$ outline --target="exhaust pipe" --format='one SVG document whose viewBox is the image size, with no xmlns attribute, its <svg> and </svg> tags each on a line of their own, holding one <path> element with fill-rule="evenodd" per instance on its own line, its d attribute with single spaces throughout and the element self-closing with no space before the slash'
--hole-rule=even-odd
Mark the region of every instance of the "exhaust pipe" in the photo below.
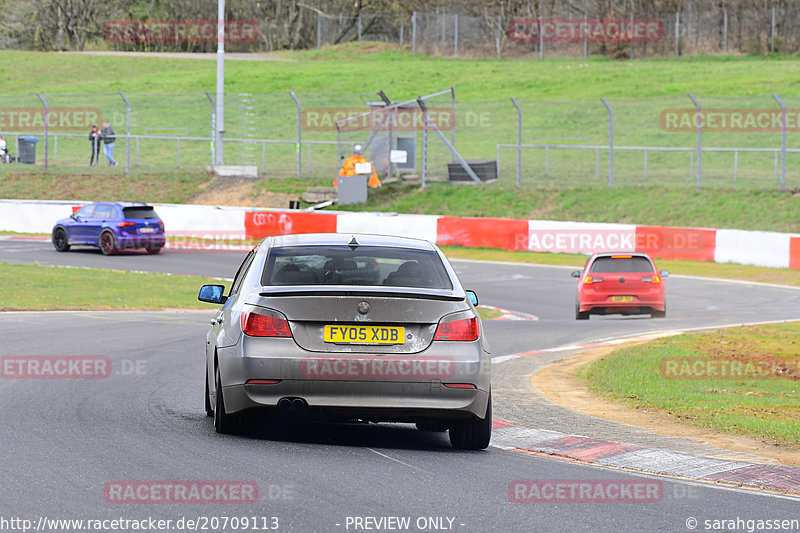
<svg viewBox="0 0 800 533">
<path fill-rule="evenodd" d="M 308 407 L 307 402 L 302 398 L 297 398 L 283 397 L 278 402 L 278 408 L 283 411 L 294 410 L 303 410 Z"/>
<path fill-rule="evenodd" d="M 291 405 L 293 409 L 298 410 L 302 410 L 306 408 L 307 404 L 305 400 L 301 398 L 295 398 L 291 401 Z"/>
<path fill-rule="evenodd" d="M 278 408 L 283 411 L 284 411 L 288 410 L 292 408 L 292 400 L 288 398 L 284 397 L 285 398 L 281 398 L 278 402 Z"/>
</svg>

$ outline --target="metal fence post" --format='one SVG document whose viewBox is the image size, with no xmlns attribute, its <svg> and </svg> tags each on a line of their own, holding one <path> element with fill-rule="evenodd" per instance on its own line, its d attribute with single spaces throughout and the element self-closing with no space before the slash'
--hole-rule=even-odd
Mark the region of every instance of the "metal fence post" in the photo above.
<svg viewBox="0 0 800 533">
<path fill-rule="evenodd" d="M 516 169 L 516 184 L 519 188 L 521 185 L 521 166 L 522 132 L 522 114 L 521 109 L 515 97 L 512 97 L 511 100 L 517 111 L 517 146 Z"/>
<path fill-rule="evenodd" d="M 361 42 L 362 38 L 362 17 L 361 12 L 359 12 L 357 18 L 357 38 L 358 42 Z"/>
<path fill-rule="evenodd" d="M 402 48 L 404 45 L 404 33 L 405 25 L 401 24 L 399 32 L 399 43 Z"/>
<path fill-rule="evenodd" d="M 120 94 L 125 103 L 126 107 L 126 158 L 125 173 L 128 174 L 130 173 L 130 135 L 131 113 L 131 106 L 129 101 L 124 92 L 120 91 Z"/>
<path fill-rule="evenodd" d="M 412 20 L 411 18 L 412 26 L 412 55 L 416 55 L 416 45 L 417 23 L 417 13 L 415 10 L 412 14 Z"/>
<path fill-rule="evenodd" d="M 459 47 L 458 49 L 459 44 L 458 40 L 459 26 L 459 15 L 455 13 L 454 20 L 454 57 L 459 57 Z"/>
<path fill-rule="evenodd" d="M 41 93 L 36 93 L 38 97 L 42 103 L 44 108 L 44 170 L 46 173 L 48 166 L 48 133 L 49 111 L 49 107 L 47 101 Z"/>
<path fill-rule="evenodd" d="M 724 53 L 728 54 L 728 12 L 726 8 L 723 12 L 723 47 Z"/>
<path fill-rule="evenodd" d="M 424 189 L 426 187 L 427 177 L 427 159 L 428 137 L 428 131 L 427 124 L 424 123 L 422 129 L 421 163 L 421 189 Z"/>
<path fill-rule="evenodd" d="M 456 130 L 456 108 L 455 93 L 454 86 L 451 86 L 450 90 L 451 92 L 451 101 L 452 123 L 453 126 L 451 130 L 451 142 L 455 147 L 456 138 L 455 140 Z"/>
<path fill-rule="evenodd" d="M 321 29 L 322 21 L 322 17 L 321 13 L 317 13 L 316 36 L 316 47 L 317 49 L 321 48 L 321 35 L 322 27 Z"/>
<path fill-rule="evenodd" d="M 696 181 L 696 187 L 697 189 L 701 188 L 702 182 L 702 121 L 701 108 L 700 104 L 694 96 L 690 93 L 688 96 L 694 104 L 696 108 L 696 156 L 697 160 Z"/>
<path fill-rule="evenodd" d="M 502 16 L 498 14 L 497 19 L 497 24 L 496 41 L 495 46 L 496 44 L 496 54 L 498 59 L 502 58 L 501 57 L 501 52 L 503 31 L 502 24 Z"/>
<path fill-rule="evenodd" d="M 774 47 L 776 32 L 776 9 L 773 5 L 771 12 L 771 28 L 770 49 L 772 54 L 776 53 L 775 52 L 775 47 Z"/>
<path fill-rule="evenodd" d="M 584 34 L 583 47 L 584 59 L 588 59 L 588 32 L 586 32 L 583 28 L 587 27 L 587 14 L 585 10 L 583 19 L 584 25 L 582 29 Z"/>
<path fill-rule="evenodd" d="M 614 153 L 613 142 L 613 111 L 609 103 L 605 98 L 601 98 L 601 100 L 608 112 L 609 146 L 609 187 L 613 187 L 614 183 L 614 161 L 613 157 Z"/>
<path fill-rule="evenodd" d="M 675 29 L 675 53 L 676 57 L 680 57 L 680 12 L 676 10 L 675 18 L 676 16 Z"/>
<path fill-rule="evenodd" d="M 302 153 L 302 137 L 301 114 L 301 104 L 295 93 L 291 90 L 290 94 L 296 105 L 296 130 L 297 142 L 296 146 L 297 154 L 297 167 L 296 171 L 298 179 L 301 177 Z"/>
<path fill-rule="evenodd" d="M 786 168 L 786 156 L 787 134 L 787 111 L 785 105 L 777 94 L 773 94 L 773 97 L 781 108 L 781 167 L 780 190 L 785 192 Z"/>
<path fill-rule="evenodd" d="M 540 16 L 537 20 L 539 33 L 539 59 L 543 61 L 544 55 L 544 43 L 543 32 L 542 19 Z"/>
<path fill-rule="evenodd" d="M 215 165 L 215 149 L 216 127 L 216 121 L 215 102 L 213 97 L 209 91 L 205 91 L 206 94 L 211 106 L 211 125 L 210 148 L 211 154 L 210 163 L 210 167 L 213 169 Z M 138 147 L 137 149 L 137 167 L 138 165 Z M 138 146 L 138 138 L 137 140 L 137 148 Z"/>
</svg>

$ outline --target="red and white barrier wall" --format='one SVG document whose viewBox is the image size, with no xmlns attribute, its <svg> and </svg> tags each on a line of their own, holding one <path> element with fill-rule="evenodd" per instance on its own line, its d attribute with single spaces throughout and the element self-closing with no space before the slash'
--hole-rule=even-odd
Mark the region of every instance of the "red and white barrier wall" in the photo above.
<svg viewBox="0 0 800 533">
<path fill-rule="evenodd" d="M 169 234 L 201 237 L 222 235 L 231 238 L 260 238 L 271 235 L 320 232 L 361 233 L 387 234 L 420 238 L 444 245 L 552 252 L 589 253 L 596 251 L 642 251 L 659 258 L 737 263 L 770 267 L 800 269 L 800 234 L 736 230 L 549 221 L 371 213 L 285 211 L 239 207 L 163 204 L 154 204 L 166 227 Z M 83 202 L 0 200 L 0 231 L 49 233 L 55 221 L 68 216 Z"/>
</svg>

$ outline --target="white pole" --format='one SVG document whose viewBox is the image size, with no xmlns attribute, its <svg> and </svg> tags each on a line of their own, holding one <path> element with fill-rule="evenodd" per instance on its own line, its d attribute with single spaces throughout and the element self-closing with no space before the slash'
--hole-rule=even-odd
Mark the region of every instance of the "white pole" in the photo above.
<svg viewBox="0 0 800 533">
<path fill-rule="evenodd" d="M 224 108 L 224 41 L 225 19 L 225 0 L 218 0 L 218 16 L 217 41 L 218 39 L 217 60 L 216 95 L 216 124 L 217 128 L 215 145 L 216 151 L 216 165 L 223 165 Z"/>
</svg>

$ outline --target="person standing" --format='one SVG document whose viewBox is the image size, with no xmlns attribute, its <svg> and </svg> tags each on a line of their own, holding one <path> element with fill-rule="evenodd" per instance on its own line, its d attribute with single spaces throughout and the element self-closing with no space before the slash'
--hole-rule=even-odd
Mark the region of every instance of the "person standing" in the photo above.
<svg viewBox="0 0 800 533">
<path fill-rule="evenodd" d="M 103 121 L 102 125 L 101 134 L 104 144 L 104 153 L 108 160 L 108 166 L 117 166 L 117 162 L 113 159 L 113 153 L 115 142 L 115 133 L 107 121 Z"/>
<path fill-rule="evenodd" d="M 100 148 L 102 137 L 100 132 L 95 124 L 93 124 L 89 133 L 88 137 L 91 144 L 92 149 L 90 161 L 90 167 L 94 164 L 99 164 L 99 158 Z"/>
</svg>

